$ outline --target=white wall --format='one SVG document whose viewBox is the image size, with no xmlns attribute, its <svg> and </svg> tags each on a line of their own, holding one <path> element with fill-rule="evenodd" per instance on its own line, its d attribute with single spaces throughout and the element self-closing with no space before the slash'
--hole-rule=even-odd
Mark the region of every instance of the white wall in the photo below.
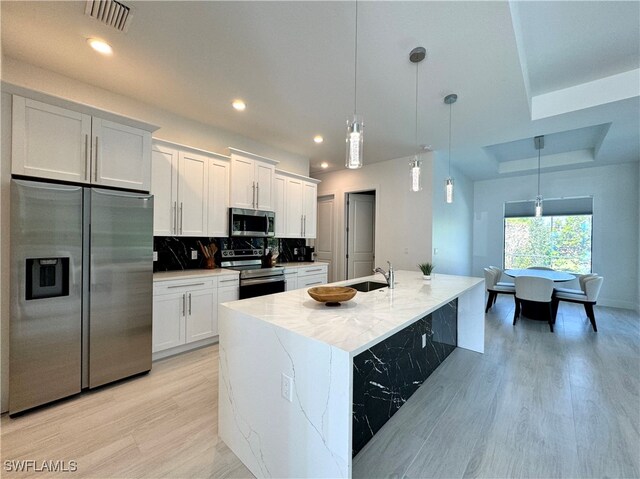
<svg viewBox="0 0 640 479">
<path fill-rule="evenodd" d="M 160 127 L 152 136 L 222 154 L 228 154 L 227 148 L 230 146 L 281 161 L 277 168 L 308 176 L 309 172 L 309 162 L 308 158 L 284 151 L 239 135 L 179 116 L 170 112 L 132 98 L 123 96 L 8 57 L 3 57 L 2 62 L 2 81 L 11 84 L 81 103 L 154 124 Z"/>
<path fill-rule="evenodd" d="M 639 163 L 622 164 L 558 172 L 544 173 L 541 177 L 541 194 L 547 198 L 571 197 L 592 195 L 594 199 L 592 242 L 592 270 L 605 277 L 598 304 L 633 309 L 638 305 L 639 220 Z M 480 276 L 483 268 L 489 265 L 501 265 L 503 260 L 503 206 L 505 201 L 530 200 L 536 196 L 537 175 L 523 176 L 480 181 L 474 184 L 473 265 L 472 274 Z"/>
<path fill-rule="evenodd" d="M 454 180 L 454 202 L 448 205 L 445 200 L 445 180 L 448 175 L 448 162 L 436 153 L 433 165 L 433 224 L 433 262 L 436 267 L 436 272 L 460 275 L 471 275 L 472 269 L 473 212 L 474 205 L 473 182 L 452 165 L 451 175 Z"/>
<path fill-rule="evenodd" d="M 401 158 L 367 165 L 358 170 L 344 170 L 313 175 L 322 181 L 318 186 L 318 196 L 334 194 L 335 198 L 335 214 L 336 228 L 338 232 L 335 279 L 344 279 L 345 267 L 345 193 L 370 190 L 376 190 L 376 233 L 375 264 L 386 269 L 386 261 L 391 261 L 395 269 L 416 270 L 418 262 L 431 261 L 432 241 L 432 175 L 431 171 L 432 153 L 423 154 L 423 191 L 415 193 L 409 191 L 409 158 Z"/>
</svg>

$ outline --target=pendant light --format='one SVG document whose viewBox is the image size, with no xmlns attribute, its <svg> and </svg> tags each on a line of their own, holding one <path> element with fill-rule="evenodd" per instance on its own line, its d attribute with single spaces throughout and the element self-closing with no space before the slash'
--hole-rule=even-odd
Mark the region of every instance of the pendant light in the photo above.
<svg viewBox="0 0 640 479">
<path fill-rule="evenodd" d="M 445 181 L 445 201 L 450 204 L 453 203 L 454 187 L 454 181 L 451 175 L 451 149 L 452 115 L 452 104 L 457 101 L 457 94 L 448 94 L 444 99 L 444 103 L 449 105 L 449 141 L 448 176 Z"/>
<path fill-rule="evenodd" d="M 535 201 L 535 217 L 542 217 L 543 211 L 543 199 L 540 193 L 540 171 L 541 151 L 544 147 L 544 137 L 545 136 L 542 135 L 534 137 L 534 145 L 538 152 L 538 182 L 537 195 Z"/>
<path fill-rule="evenodd" d="M 357 117 L 357 42 L 358 36 L 357 32 L 358 20 L 358 2 L 355 0 L 355 39 L 354 82 L 354 113 L 352 118 L 347 121 L 346 148 L 346 161 L 345 166 L 350 169 L 356 169 L 363 167 L 363 133 L 364 125 L 361 117 Z"/>
<path fill-rule="evenodd" d="M 410 53 L 409 58 L 411 62 L 416 64 L 416 80 L 415 84 L 416 88 L 415 99 L 415 137 L 416 153 L 410 164 L 410 191 L 417 192 L 422 190 L 421 169 L 421 165 L 422 161 L 418 158 L 418 77 L 419 64 L 426 56 L 426 50 L 422 47 L 415 47 Z"/>
</svg>

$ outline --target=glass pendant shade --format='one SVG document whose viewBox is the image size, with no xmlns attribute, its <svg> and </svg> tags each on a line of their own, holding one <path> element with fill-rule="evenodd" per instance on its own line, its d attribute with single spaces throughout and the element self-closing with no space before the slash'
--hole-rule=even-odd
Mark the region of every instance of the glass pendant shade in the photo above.
<svg viewBox="0 0 640 479">
<path fill-rule="evenodd" d="M 452 178 L 448 177 L 445 181 L 445 197 L 446 203 L 453 203 L 454 195 L 454 182 Z"/>
<path fill-rule="evenodd" d="M 363 133 L 364 125 L 361 119 L 354 115 L 352 120 L 347 121 L 346 150 L 346 161 L 345 166 L 350 169 L 357 169 L 363 167 Z"/>
<path fill-rule="evenodd" d="M 417 192 L 422 190 L 421 166 L 421 162 L 416 155 L 410 163 L 410 192 Z"/>
<path fill-rule="evenodd" d="M 535 217 L 542 217 L 543 211 L 543 200 L 542 196 L 538 195 L 535 200 Z"/>
</svg>

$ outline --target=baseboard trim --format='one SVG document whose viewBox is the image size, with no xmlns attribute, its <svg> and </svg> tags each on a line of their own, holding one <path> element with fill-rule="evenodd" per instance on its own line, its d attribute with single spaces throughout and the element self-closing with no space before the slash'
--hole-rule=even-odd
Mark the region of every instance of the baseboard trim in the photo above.
<svg viewBox="0 0 640 479">
<path fill-rule="evenodd" d="M 613 300 L 605 298 L 599 298 L 597 301 L 597 306 L 602 306 L 618 308 L 625 309 L 634 310 L 638 311 L 639 305 L 631 301 Z"/>
<path fill-rule="evenodd" d="M 152 354 L 152 361 L 156 361 L 162 359 L 179 354 L 213 344 L 218 343 L 219 341 L 219 336 L 217 335 L 213 337 L 182 345 L 172 348 L 165 350 L 159 351 Z"/>
</svg>

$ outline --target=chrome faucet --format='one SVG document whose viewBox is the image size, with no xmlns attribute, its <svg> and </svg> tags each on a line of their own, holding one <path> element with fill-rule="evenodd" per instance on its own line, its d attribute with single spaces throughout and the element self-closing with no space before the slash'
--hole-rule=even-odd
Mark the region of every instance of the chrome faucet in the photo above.
<svg viewBox="0 0 640 479">
<path fill-rule="evenodd" d="M 389 288 L 392 289 L 394 288 L 395 278 L 393 267 L 390 261 L 387 261 L 389 268 L 388 272 L 385 272 L 382 268 L 378 267 L 376 267 L 373 271 L 374 273 L 378 273 L 382 274 L 387 282 Z"/>
</svg>

